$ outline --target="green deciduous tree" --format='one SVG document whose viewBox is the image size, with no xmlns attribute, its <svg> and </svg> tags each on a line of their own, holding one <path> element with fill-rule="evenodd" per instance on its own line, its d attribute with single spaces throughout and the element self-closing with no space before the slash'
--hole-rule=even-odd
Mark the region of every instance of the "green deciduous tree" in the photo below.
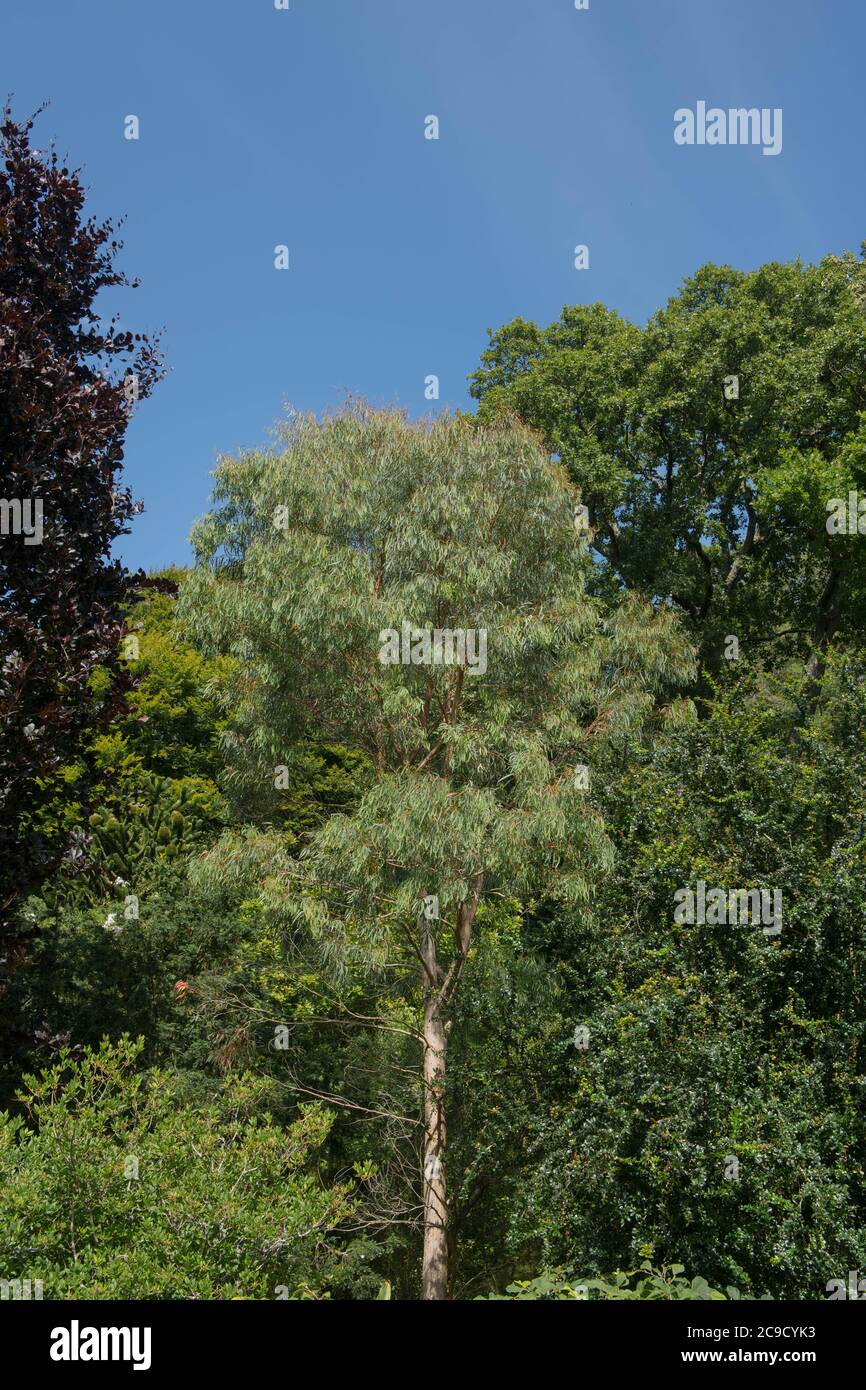
<svg viewBox="0 0 866 1390">
<path fill-rule="evenodd" d="M 862 657 L 831 655 L 814 704 L 803 692 L 810 680 L 800 667 L 778 677 L 742 669 L 715 697 L 709 717 L 630 746 L 621 762 L 607 762 L 600 803 L 618 851 L 616 867 L 579 923 L 561 912 L 549 925 L 546 953 L 557 967 L 557 987 L 543 1029 L 517 1008 L 510 1067 L 501 1069 L 473 1114 L 472 1143 L 479 1155 L 505 1125 L 516 1160 L 510 1173 L 494 1171 L 507 1250 L 541 1247 L 532 1270 L 563 1264 L 594 1272 L 679 1259 L 721 1288 L 732 1283 L 748 1296 L 823 1299 L 830 1281 L 864 1265 L 866 1192 L 863 896 L 866 889 L 866 741 L 866 675 Z M 781 931 L 773 936 L 753 922 L 686 923 L 675 920 L 675 892 L 700 880 L 727 888 L 775 888 L 782 897 Z M 575 1046 L 575 1024 L 586 1028 L 582 1046 Z"/>
<path fill-rule="evenodd" d="M 707 264 L 640 330 L 600 305 L 564 307 L 560 319 L 544 330 L 520 318 L 495 331 L 471 384 L 483 420 L 510 409 L 539 431 L 580 489 L 588 512 L 601 583 L 675 603 L 700 650 L 702 669 L 710 675 L 722 665 L 727 635 L 735 635 L 754 661 L 795 652 L 817 669 L 833 635 L 862 640 L 866 624 L 866 590 L 858 537 L 827 535 L 827 502 L 865 485 L 863 413 L 866 409 L 866 261 L 848 255 L 827 257 L 817 265 L 768 264 L 751 273 Z"/>
<path fill-rule="evenodd" d="M 45 1298 L 205 1299 L 301 1297 L 314 1290 L 324 1270 L 316 1250 L 329 1231 L 351 1214 L 352 1198 L 344 1187 L 325 1188 L 309 1163 L 329 1130 L 330 1118 L 317 1107 L 308 1107 L 288 1130 L 276 1126 L 260 1113 L 267 1086 L 250 1076 L 238 1076 L 211 1103 L 180 1105 L 177 1083 L 166 1073 L 136 1071 L 140 1045 L 124 1039 L 90 1051 L 77 1063 L 66 1054 L 40 1077 L 28 1077 L 21 1095 L 25 1118 L 0 1115 L 0 1266 L 8 1279 L 41 1280 Z"/>
</svg>

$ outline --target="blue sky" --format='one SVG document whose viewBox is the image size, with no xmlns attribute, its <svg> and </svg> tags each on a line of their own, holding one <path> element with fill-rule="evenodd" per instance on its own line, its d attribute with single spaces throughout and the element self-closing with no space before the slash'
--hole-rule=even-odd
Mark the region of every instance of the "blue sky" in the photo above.
<svg viewBox="0 0 866 1390">
<path fill-rule="evenodd" d="M 595 0 L 578 12 L 572 0 L 291 0 L 288 12 L 265 0 L 9 0 L 3 5 L 0 92 L 12 92 L 19 117 L 50 99 L 33 137 L 39 147 L 51 140 L 84 172 L 94 215 L 127 215 L 121 266 L 144 283 L 118 300 L 123 323 L 134 330 L 162 328 L 170 375 L 132 421 L 126 456 L 127 478 L 147 508 L 118 552 L 133 567 L 188 562 L 188 528 L 206 508 L 216 455 L 262 444 L 286 405 L 317 412 L 339 404 L 347 390 L 425 414 L 424 378 L 439 375 L 442 407 L 468 405 L 467 379 L 486 343 L 486 330 L 519 315 L 547 324 L 566 303 L 601 301 L 641 323 L 704 261 L 740 266 L 858 249 L 866 234 L 866 183 L 864 177 L 866 6 L 859 0 Z M 783 152 L 766 158 L 759 147 L 676 146 L 673 112 L 701 101 L 718 106 L 783 108 Z M 574 246 L 589 246 L 590 270 L 574 270 Z M 289 246 L 290 270 L 273 268 L 277 244 Z M 124 139 L 124 118 L 140 119 L 140 140 Z M 423 138 L 427 115 L 440 119 L 439 141 Z"/>
</svg>

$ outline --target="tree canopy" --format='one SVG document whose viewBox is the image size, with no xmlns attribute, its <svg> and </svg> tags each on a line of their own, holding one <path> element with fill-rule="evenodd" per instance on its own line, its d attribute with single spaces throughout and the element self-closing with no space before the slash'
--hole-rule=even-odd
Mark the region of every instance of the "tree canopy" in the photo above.
<svg viewBox="0 0 866 1390">
<path fill-rule="evenodd" d="M 850 254 L 827 257 L 817 265 L 769 264 L 748 272 L 711 264 L 701 268 L 641 330 L 600 304 L 564 307 L 559 320 L 544 329 L 519 318 L 495 331 L 470 384 L 483 421 L 509 409 L 538 430 L 582 493 L 604 591 L 620 586 L 674 605 L 699 652 L 703 672 L 719 671 L 728 634 L 736 636 L 752 661 L 777 661 L 792 653 L 817 661 L 833 637 L 863 636 L 865 616 L 860 535 L 835 537 L 827 533 L 827 502 L 864 488 L 866 385 L 866 262 Z"/>
</svg>

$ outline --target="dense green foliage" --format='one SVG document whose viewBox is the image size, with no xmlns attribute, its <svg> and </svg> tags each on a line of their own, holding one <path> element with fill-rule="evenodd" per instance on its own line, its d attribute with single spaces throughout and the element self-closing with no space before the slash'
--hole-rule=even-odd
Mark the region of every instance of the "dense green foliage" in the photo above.
<svg viewBox="0 0 866 1390">
<path fill-rule="evenodd" d="M 288 1129 L 271 1123 L 266 1110 L 267 1088 L 254 1078 L 238 1075 L 206 1106 L 179 1103 L 178 1084 L 161 1071 L 135 1072 L 136 1046 L 122 1040 L 115 1046 L 104 1045 L 74 1065 L 66 1055 L 40 1079 L 28 1078 L 23 1098 L 28 1122 L 6 1119 L 0 1126 L 0 1175 L 5 1197 L 0 1221 L 0 1261 L 9 1278 L 41 1278 L 46 1298 L 250 1298 L 297 1297 L 327 1276 L 318 1250 L 326 1233 L 348 1215 L 352 1205 L 339 1186 L 326 1191 L 304 1165 L 326 1137 L 331 1120 L 314 1107 L 304 1111 Z"/>
<path fill-rule="evenodd" d="M 128 709 L 63 765 L 60 793 L 39 798 L 46 833 L 76 847 L 50 884 L 33 883 L 21 911 L 32 946 L 1 1000 L 18 1042 L 0 1079 L 0 1275 L 43 1280 L 55 1297 L 298 1298 L 618 1299 L 826 1298 L 829 1281 L 866 1267 L 866 936 L 866 663 L 861 536 L 826 531 L 827 501 L 864 485 L 865 263 L 850 256 L 743 273 L 705 266 L 642 331 L 601 307 L 571 308 L 547 331 L 519 320 L 496 332 L 475 381 L 480 413 L 411 426 L 402 416 L 354 406 L 323 422 L 295 418 L 270 449 L 223 462 L 211 513 L 196 527 L 197 567 L 142 589 L 128 614 L 124 659 L 135 682 Z M 412 628 L 486 630 L 486 668 L 380 660 L 384 632 Z M 698 885 L 779 896 L 780 921 L 677 914 L 676 904 Z M 428 1237 L 447 1210 L 444 1249 Z M 574 527 L 574 508 L 586 504 L 591 528 Z"/>
<path fill-rule="evenodd" d="M 606 591 L 615 594 L 621 585 L 675 605 L 699 648 L 703 668 L 718 671 L 727 634 L 736 634 L 750 660 L 764 659 L 763 645 L 772 642 L 775 656 L 821 650 L 839 630 L 866 632 L 866 591 L 859 536 L 832 539 L 825 529 L 827 501 L 864 486 L 866 387 L 866 259 L 829 256 L 816 266 L 770 264 L 750 273 L 706 265 L 640 330 L 601 305 L 564 307 L 560 319 L 544 330 L 520 318 L 496 331 L 471 384 L 485 420 L 508 408 L 539 430 L 581 490 Z"/>
<path fill-rule="evenodd" d="M 521 1280 L 509 1285 L 504 1294 L 490 1294 L 487 1299 L 516 1301 L 619 1300 L 718 1301 L 726 1298 L 739 1299 L 739 1292 L 730 1286 L 726 1294 L 710 1287 L 700 1275 L 690 1280 L 683 1277 L 683 1266 L 677 1265 L 655 1271 L 647 1261 L 637 1270 L 616 1273 L 607 1279 L 573 1276 L 560 1269 L 553 1270 L 532 1280 Z"/>
<path fill-rule="evenodd" d="M 819 1297 L 833 1271 L 860 1267 L 866 1257 L 863 1228 L 866 1086 L 863 1046 L 864 939 L 859 907 L 866 887 L 863 839 L 866 712 L 862 662 L 837 661 L 824 679 L 825 702 L 801 723 L 800 674 L 773 683 L 748 676 L 719 696 L 712 715 L 642 747 L 632 745 L 618 780 L 609 762 L 602 770 L 600 798 L 619 849 L 617 872 L 600 887 L 591 911 L 571 920 L 559 915 L 527 924 L 519 965 L 500 976 L 507 993 L 500 1006 L 490 985 L 472 1011 L 472 1026 L 486 1020 L 488 1045 L 482 1090 L 470 1065 L 460 1077 L 462 1153 L 473 1183 L 486 1182 L 497 1209 L 497 1237 L 513 1254 L 540 1245 L 544 1264 L 561 1265 L 579 1253 L 597 1271 L 677 1257 L 719 1285 L 735 1284 L 747 1293 Z M 708 883 L 780 887 L 785 907 L 780 937 L 768 937 L 754 924 L 687 925 L 672 922 L 673 891 L 701 879 Z M 483 1260 L 492 1257 L 481 1216 L 471 1226 Z M 545 969 L 525 958 L 529 941 L 536 943 Z M 585 1050 L 574 1047 L 575 1026 L 589 1029 Z"/>
</svg>

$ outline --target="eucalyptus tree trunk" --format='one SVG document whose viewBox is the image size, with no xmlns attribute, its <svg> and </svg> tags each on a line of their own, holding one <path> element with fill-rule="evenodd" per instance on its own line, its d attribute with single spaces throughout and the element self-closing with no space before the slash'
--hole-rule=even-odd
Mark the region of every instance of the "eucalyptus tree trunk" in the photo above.
<svg viewBox="0 0 866 1390">
<path fill-rule="evenodd" d="M 471 946 L 473 927 L 484 883 L 483 871 L 473 873 L 473 896 L 459 908 L 454 926 L 454 954 L 446 974 L 438 963 L 435 935 L 429 922 L 425 922 L 419 953 L 423 968 L 425 999 L 423 1038 L 423 1156 L 424 1240 L 422 1262 L 422 1300 L 444 1300 L 448 1298 L 448 1212 L 445 1172 L 446 1140 L 445 1089 L 447 1050 L 451 1024 L 448 1014 Z"/>
<path fill-rule="evenodd" d="M 448 1280 L 447 1205 L 444 1163 L 446 1139 L 444 1092 L 448 1030 L 437 994 L 430 992 L 425 1005 L 423 1038 L 424 1046 L 423 1071 L 424 1099 L 423 1187 L 424 1197 L 424 1238 L 422 1264 L 422 1300 L 445 1300 L 448 1295 Z"/>
</svg>

